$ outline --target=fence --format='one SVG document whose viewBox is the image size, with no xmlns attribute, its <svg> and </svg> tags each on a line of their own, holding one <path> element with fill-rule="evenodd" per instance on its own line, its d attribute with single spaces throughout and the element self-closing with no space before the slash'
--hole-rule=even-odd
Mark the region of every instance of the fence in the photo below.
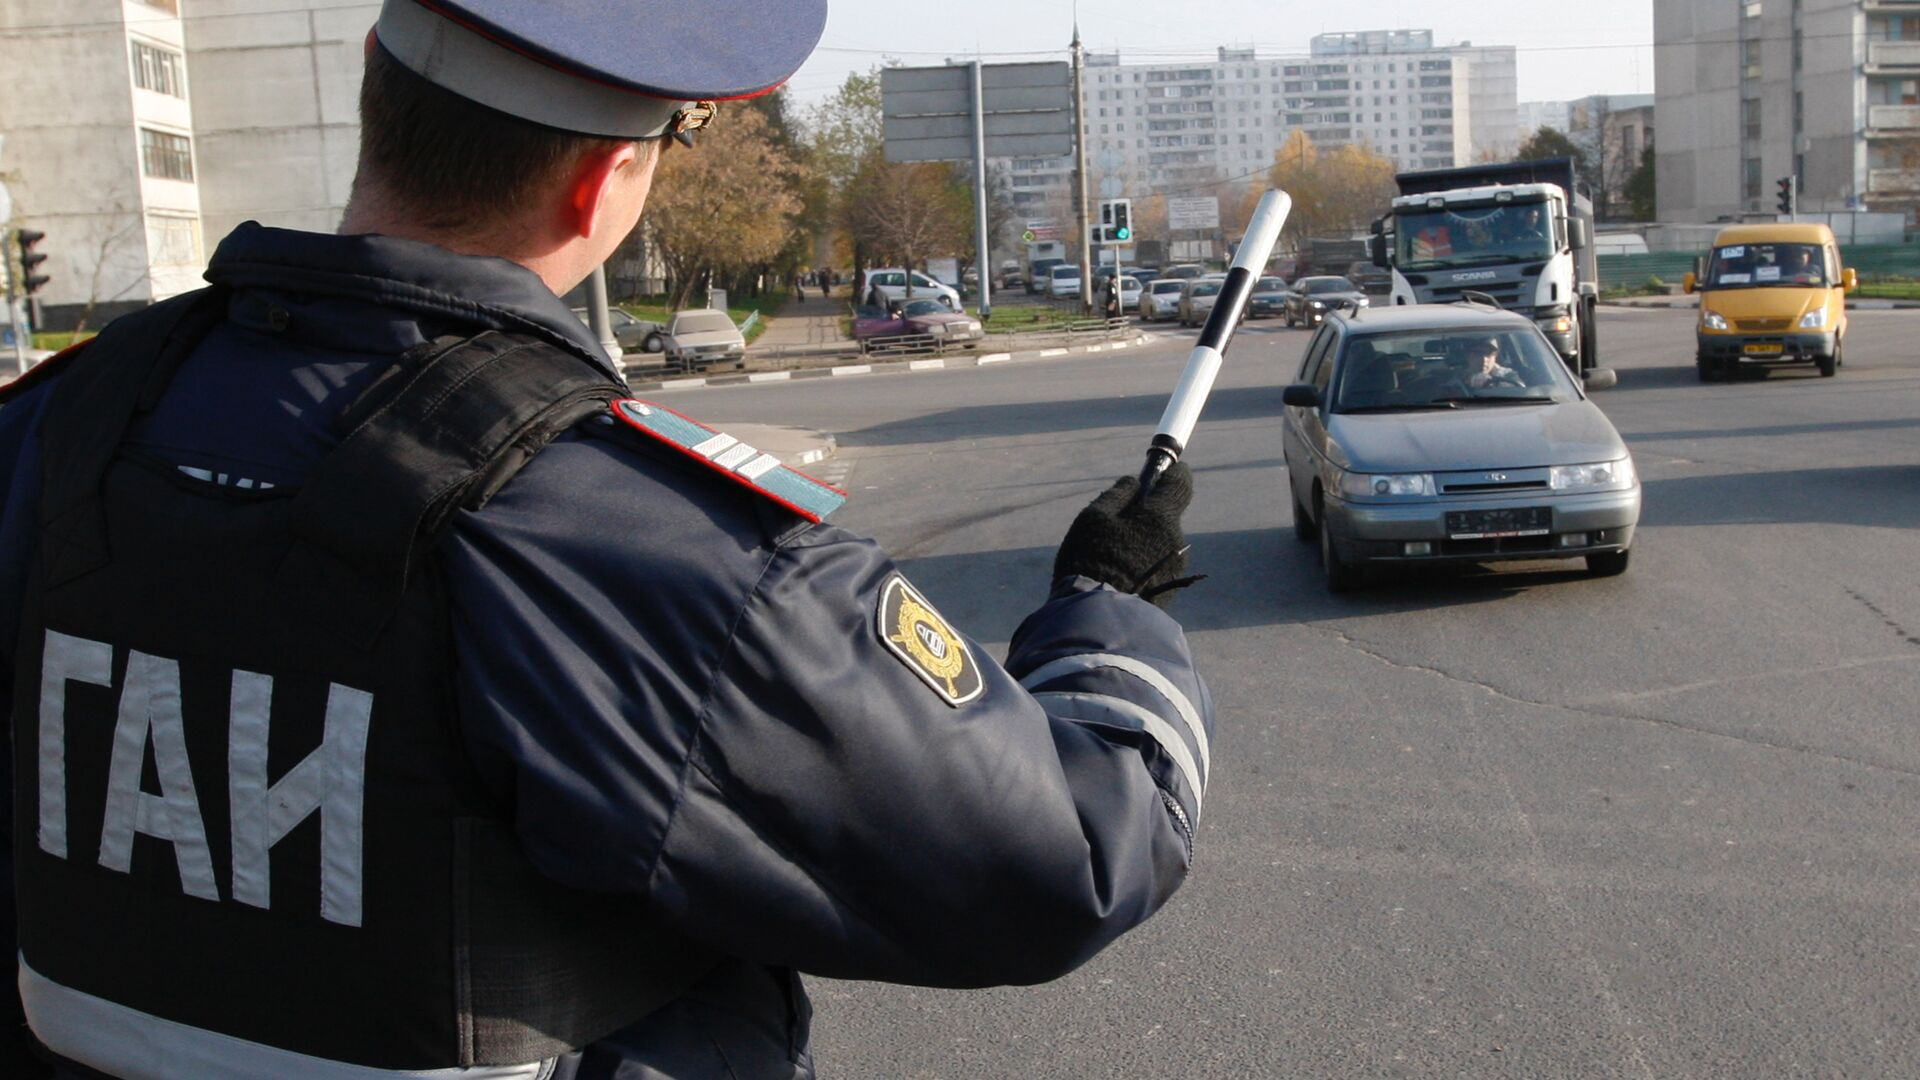
<svg viewBox="0 0 1920 1080">
<path fill-rule="evenodd" d="M 1597 257 L 1602 291 L 1626 288 L 1637 288 L 1645 284 L 1649 277 L 1658 277 L 1664 284 L 1677 286 L 1686 272 L 1694 269 L 1696 255 L 1705 255 L 1705 250 L 1698 253 L 1669 252 L 1634 255 L 1610 255 Z M 1863 282 L 1893 279 L 1920 280 L 1920 244 L 1842 246 L 1841 252 L 1842 265 L 1855 269 Z"/>
</svg>

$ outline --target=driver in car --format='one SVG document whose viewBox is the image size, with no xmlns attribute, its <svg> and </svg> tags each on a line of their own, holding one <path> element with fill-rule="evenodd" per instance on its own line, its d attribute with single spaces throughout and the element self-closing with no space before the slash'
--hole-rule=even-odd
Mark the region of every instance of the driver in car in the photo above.
<svg viewBox="0 0 1920 1080">
<path fill-rule="evenodd" d="M 1520 387 L 1525 384 L 1516 371 L 1501 364 L 1498 339 L 1487 338 L 1471 340 L 1466 349 L 1469 371 L 1466 381 L 1468 386 L 1476 389 L 1494 387 Z"/>
</svg>

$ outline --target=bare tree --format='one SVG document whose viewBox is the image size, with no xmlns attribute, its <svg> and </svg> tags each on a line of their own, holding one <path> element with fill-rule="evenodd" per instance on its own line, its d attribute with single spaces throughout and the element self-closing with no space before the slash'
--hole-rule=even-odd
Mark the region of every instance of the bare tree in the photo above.
<svg viewBox="0 0 1920 1080">
<path fill-rule="evenodd" d="M 961 254 L 971 237 L 971 196 L 964 186 L 954 183 L 952 169 L 940 164 L 892 164 L 876 154 L 870 157 L 853 180 L 845 210 L 845 224 L 869 251 L 911 270 L 923 258 Z M 911 275 L 907 285 L 911 296 Z"/>
</svg>

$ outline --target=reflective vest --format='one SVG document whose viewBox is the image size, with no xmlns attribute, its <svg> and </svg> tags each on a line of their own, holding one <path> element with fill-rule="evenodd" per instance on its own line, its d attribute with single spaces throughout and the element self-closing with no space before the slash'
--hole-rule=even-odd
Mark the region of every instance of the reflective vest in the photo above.
<svg viewBox="0 0 1920 1080">
<path fill-rule="evenodd" d="M 225 311 L 225 294 L 209 290 L 122 319 L 62 366 L 40 432 L 45 459 L 40 548 L 21 615 L 14 698 L 16 840 L 22 996 L 33 1032 L 56 1054 L 116 1077 L 379 1076 L 379 1071 L 488 1067 L 462 1076 L 540 1077 L 551 1059 L 631 1023 L 678 994 L 709 966 L 694 946 L 651 929 L 636 900 L 571 891 L 537 874 L 516 841 L 509 816 L 471 771 L 453 704 L 454 658 L 445 588 L 431 547 L 454 510 L 479 507 L 550 439 L 625 390 L 585 360 L 539 338 L 491 332 L 416 349 L 348 411 L 340 443 L 297 490 L 207 482 L 120 446 L 132 420 L 156 403 L 173 371 Z"/>
</svg>

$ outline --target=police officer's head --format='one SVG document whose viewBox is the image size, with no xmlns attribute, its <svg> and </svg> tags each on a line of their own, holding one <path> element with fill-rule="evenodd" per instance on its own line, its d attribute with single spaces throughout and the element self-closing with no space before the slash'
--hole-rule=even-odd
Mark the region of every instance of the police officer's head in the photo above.
<svg viewBox="0 0 1920 1080">
<path fill-rule="evenodd" d="M 697 9 L 629 1 L 544 0 L 387 0 L 370 37 L 360 104 L 362 130 L 359 168 L 343 232 L 389 232 L 473 253 L 501 255 L 528 264 L 560 292 L 572 287 L 631 231 L 644 206 L 658 156 L 670 140 L 686 141 L 715 114 L 717 101 L 763 94 L 783 83 L 810 53 L 825 22 L 825 0 L 709 0 Z"/>
</svg>

